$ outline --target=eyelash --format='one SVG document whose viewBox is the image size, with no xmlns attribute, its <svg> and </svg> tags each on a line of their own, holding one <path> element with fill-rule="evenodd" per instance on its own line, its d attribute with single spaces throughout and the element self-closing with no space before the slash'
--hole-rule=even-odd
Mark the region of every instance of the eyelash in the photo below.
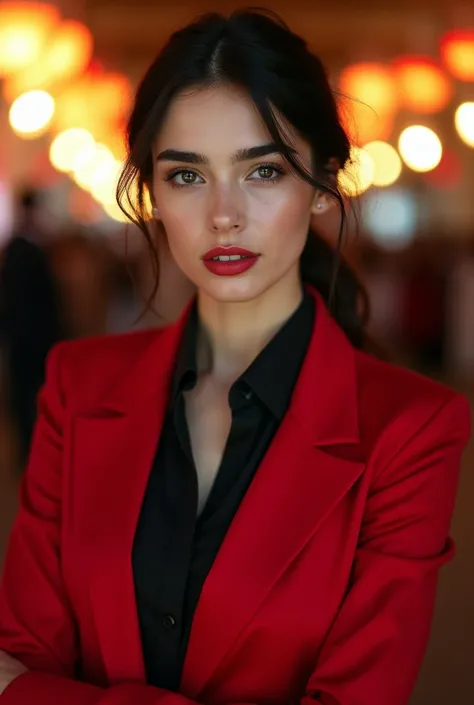
<svg viewBox="0 0 474 705">
<path fill-rule="evenodd" d="M 277 174 L 269 179 L 251 179 L 254 181 L 258 181 L 264 184 L 272 184 L 276 182 L 286 173 L 281 166 L 273 163 L 263 163 L 256 166 L 251 173 L 252 174 L 260 169 L 264 169 L 266 168 L 271 169 Z M 195 183 L 191 184 L 179 184 L 173 181 L 174 178 L 179 175 L 185 173 L 192 173 L 200 176 L 194 169 L 180 167 L 173 170 L 165 177 L 165 181 L 170 183 L 173 188 L 187 188 L 200 185 Z"/>
</svg>

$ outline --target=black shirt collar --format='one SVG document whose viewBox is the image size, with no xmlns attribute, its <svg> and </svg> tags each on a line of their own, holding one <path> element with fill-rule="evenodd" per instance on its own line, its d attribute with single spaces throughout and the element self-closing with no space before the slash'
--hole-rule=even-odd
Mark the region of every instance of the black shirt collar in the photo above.
<svg viewBox="0 0 474 705">
<path fill-rule="evenodd" d="M 313 297 L 305 291 L 300 305 L 247 369 L 233 385 L 245 388 L 260 399 L 276 418 L 281 419 L 287 410 L 296 381 L 309 344 L 314 324 L 315 306 Z M 197 305 L 195 301 L 188 318 L 179 349 L 172 387 L 173 399 L 181 392 L 192 388 L 195 384 L 197 377 L 196 350 L 198 323 Z"/>
</svg>

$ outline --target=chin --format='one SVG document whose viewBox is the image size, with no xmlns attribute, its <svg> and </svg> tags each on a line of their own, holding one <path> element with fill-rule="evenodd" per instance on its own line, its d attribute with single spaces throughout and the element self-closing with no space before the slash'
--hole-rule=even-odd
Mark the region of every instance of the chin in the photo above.
<svg viewBox="0 0 474 705">
<path fill-rule="evenodd" d="M 222 281 L 217 281 L 210 286 L 206 286 L 202 287 L 202 291 L 206 293 L 211 298 L 222 303 L 245 303 L 253 300 L 259 297 L 264 292 L 264 287 L 259 286 L 255 286 L 255 282 L 251 282 L 246 278 L 222 278 Z"/>
</svg>

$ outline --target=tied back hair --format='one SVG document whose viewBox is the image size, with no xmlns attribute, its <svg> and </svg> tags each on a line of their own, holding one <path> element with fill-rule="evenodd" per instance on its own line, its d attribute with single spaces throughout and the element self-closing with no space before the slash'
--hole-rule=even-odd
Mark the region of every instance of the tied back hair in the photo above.
<svg viewBox="0 0 474 705">
<path fill-rule="evenodd" d="M 153 234 L 149 231 L 146 198 L 153 176 L 152 146 L 172 100 L 182 92 L 220 85 L 232 85 L 244 90 L 253 101 L 272 138 L 295 174 L 320 191 L 326 193 L 336 202 L 340 214 L 337 244 L 333 249 L 314 229 L 309 230 L 300 265 L 302 280 L 316 288 L 327 304 L 333 316 L 354 346 L 361 348 L 369 347 L 365 329 L 368 316 L 368 299 L 356 276 L 342 256 L 341 249 L 347 225 L 347 215 L 343 196 L 338 186 L 334 164 L 343 169 L 350 159 L 350 140 L 341 122 L 337 104 L 322 63 L 309 49 L 305 41 L 290 30 L 280 18 L 268 11 L 251 9 L 237 11 L 228 16 L 213 13 L 207 14 L 174 33 L 147 71 L 138 88 L 127 128 L 128 157 L 118 185 L 117 200 L 122 210 L 142 231 L 149 245 L 154 269 L 155 287 L 150 299 L 155 295 L 159 282 L 159 261 Z M 312 171 L 307 170 L 287 142 L 281 118 L 293 127 L 311 145 Z"/>
</svg>

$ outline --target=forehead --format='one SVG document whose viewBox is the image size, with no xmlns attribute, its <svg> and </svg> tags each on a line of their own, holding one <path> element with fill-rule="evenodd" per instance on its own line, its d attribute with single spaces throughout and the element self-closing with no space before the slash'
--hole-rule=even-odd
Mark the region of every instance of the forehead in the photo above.
<svg viewBox="0 0 474 705">
<path fill-rule="evenodd" d="M 236 87 L 222 85 L 208 88 L 199 88 L 182 93 L 173 99 L 155 141 L 155 147 L 157 151 L 169 148 L 198 151 L 210 155 L 214 153 L 232 153 L 241 148 L 246 148 L 272 141 L 269 132 L 252 100 L 244 91 Z M 298 139 L 292 127 L 284 127 L 285 139 L 296 147 Z"/>
</svg>

